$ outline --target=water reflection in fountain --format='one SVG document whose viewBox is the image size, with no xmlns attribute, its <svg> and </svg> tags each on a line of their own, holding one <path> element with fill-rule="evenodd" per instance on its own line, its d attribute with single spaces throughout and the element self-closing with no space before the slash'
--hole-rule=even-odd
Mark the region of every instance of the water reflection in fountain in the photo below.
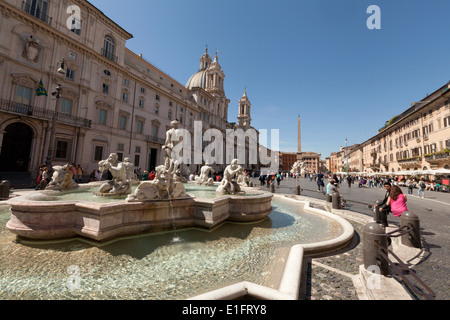
<svg viewBox="0 0 450 320">
<path fill-rule="evenodd" d="M 298 203 L 291 203 L 275 199 L 273 212 L 265 219 L 257 223 L 235 223 L 227 222 L 211 231 L 197 229 L 177 230 L 176 236 L 171 232 L 157 233 L 119 239 L 100 244 L 81 238 L 56 242 L 19 241 L 4 228 L 9 216 L 6 205 L 0 215 L 0 266 L 0 299 L 183 299 L 241 281 L 248 281 L 277 288 L 282 262 L 292 244 L 317 242 L 334 238 L 342 233 L 340 225 L 329 219 L 305 212 Z M 72 290 L 66 285 L 72 274 L 66 272 L 70 266 L 77 266 L 80 271 L 80 289 Z"/>
</svg>

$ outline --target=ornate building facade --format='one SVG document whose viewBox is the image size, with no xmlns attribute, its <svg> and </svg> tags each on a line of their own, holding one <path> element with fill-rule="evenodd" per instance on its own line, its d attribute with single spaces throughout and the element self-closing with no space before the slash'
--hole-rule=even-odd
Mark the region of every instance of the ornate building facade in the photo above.
<svg viewBox="0 0 450 320">
<path fill-rule="evenodd" d="M 360 144 L 352 146 L 346 151 L 341 148 L 340 152 L 333 153 L 328 160 L 331 172 L 338 172 L 345 171 L 347 160 L 351 171 L 358 172 L 376 173 L 438 169 L 450 169 L 450 83 L 447 83 L 420 101 L 414 103 L 402 113 L 387 121 L 385 125 L 375 136 Z"/>
<path fill-rule="evenodd" d="M 448 83 L 420 101 L 414 103 L 407 110 L 388 121 L 384 127 L 379 130 L 378 134 L 350 151 L 354 154 L 352 164 L 355 169 L 367 172 L 391 172 L 436 169 L 450 169 L 450 84 Z"/>
<path fill-rule="evenodd" d="M 224 85 L 225 75 L 219 63 L 217 52 L 213 61 L 206 50 L 200 60 L 200 70 L 183 85 L 147 61 L 141 54 L 137 54 L 126 48 L 126 41 L 134 37 L 86 0 L 59 1 L 45 0 L 1 0 L 0 5 L 0 98 L 0 177 L 14 179 L 12 173 L 25 173 L 32 179 L 36 177 L 39 166 L 49 160 L 53 165 L 70 163 L 81 164 L 86 174 L 98 168 L 98 162 L 112 153 L 118 153 L 120 160 L 127 158 L 138 168 L 150 170 L 163 163 L 164 155 L 161 149 L 165 141 L 165 133 L 173 120 L 178 119 L 181 128 L 188 130 L 194 136 L 196 122 L 201 121 L 202 133 L 211 128 L 218 129 L 226 138 L 226 129 L 235 129 L 235 124 L 227 122 L 229 99 L 225 96 Z M 198 171 L 201 164 L 194 164 L 193 160 L 182 167 L 185 172 Z M 36 95 L 37 89 L 44 87 L 48 94 Z M 75 19 L 72 8 L 80 9 L 79 15 Z M 218 164 L 215 169 L 220 170 L 226 164 Z"/>
</svg>

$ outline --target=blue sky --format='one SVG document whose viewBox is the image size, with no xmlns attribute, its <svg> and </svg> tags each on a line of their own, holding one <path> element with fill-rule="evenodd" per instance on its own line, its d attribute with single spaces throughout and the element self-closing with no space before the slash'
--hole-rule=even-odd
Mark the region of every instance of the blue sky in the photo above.
<svg viewBox="0 0 450 320">
<path fill-rule="evenodd" d="M 257 129 L 280 129 L 280 151 L 293 152 L 297 151 L 297 116 L 302 118 L 302 150 L 321 153 L 323 159 L 344 145 L 347 137 L 350 145 L 363 142 L 375 135 L 385 122 L 408 108 L 414 102 L 422 99 L 449 81 L 450 32 L 450 1 L 445 0 L 250 0 L 110 0 L 91 0 L 89 1 L 135 37 L 127 42 L 128 48 L 136 53 L 142 53 L 147 60 L 182 84 L 186 83 L 192 74 L 198 71 L 200 58 L 207 44 L 211 55 L 219 49 L 219 61 L 225 73 L 225 93 L 230 100 L 228 121 L 237 122 L 238 102 L 246 87 L 252 106 L 252 125 Z M 369 30 L 365 24 L 371 15 L 366 12 L 369 5 L 378 5 L 381 11 L 381 30 Z"/>
</svg>

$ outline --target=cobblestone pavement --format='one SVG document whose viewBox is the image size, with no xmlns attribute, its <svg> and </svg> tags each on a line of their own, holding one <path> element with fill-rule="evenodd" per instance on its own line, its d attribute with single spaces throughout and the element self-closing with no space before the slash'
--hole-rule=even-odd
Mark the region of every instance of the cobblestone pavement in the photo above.
<svg viewBox="0 0 450 320">
<path fill-rule="evenodd" d="M 344 249 L 330 256 L 320 257 L 315 257 L 311 259 L 307 259 L 307 265 L 304 266 L 307 268 L 306 285 L 306 300 L 358 300 L 359 298 L 354 282 L 359 272 L 359 266 L 363 264 L 363 257 L 362 244 L 359 236 L 364 225 L 350 221 L 355 230 L 355 236 L 352 242 Z"/>
<path fill-rule="evenodd" d="M 365 203 L 372 203 L 376 200 L 383 198 L 385 192 L 381 189 L 360 189 L 356 187 L 350 188 L 343 184 L 340 189 L 341 195 L 349 202 L 344 211 L 348 211 L 354 216 L 361 216 L 363 220 L 354 220 L 347 219 L 353 226 L 355 230 L 355 236 L 352 243 L 340 251 L 327 256 L 315 257 L 310 258 L 305 265 L 306 270 L 303 299 L 312 300 L 357 300 L 361 298 L 361 292 L 357 292 L 355 285 L 356 277 L 359 273 L 359 267 L 363 264 L 362 231 L 366 223 L 364 219 L 371 219 L 372 214 Z M 449 261 L 449 243 L 450 213 L 449 207 L 450 201 L 450 194 L 445 194 L 433 192 L 428 192 L 425 199 L 420 199 L 414 195 L 408 195 L 408 208 L 419 215 L 421 223 L 421 231 L 423 250 L 427 253 L 422 261 L 411 268 L 436 294 L 436 300 L 450 300 Z M 318 192 L 316 183 L 303 178 L 300 183 L 303 190 L 301 195 L 323 201 L 324 195 Z M 299 182 L 289 181 L 283 181 L 275 191 L 277 193 L 291 194 L 295 193 L 295 187 Z M 398 220 L 389 215 L 389 222 L 392 227 L 398 225 Z M 407 278 L 421 290 L 421 285 L 411 277 Z M 424 298 L 416 296 L 410 292 L 412 299 L 420 300 Z M 393 277 L 401 283 L 404 283 L 398 276 L 393 273 Z M 331 210 L 331 205 L 327 208 L 319 204 L 324 209 Z M 254 184 L 259 186 L 259 182 L 255 179 Z"/>
</svg>

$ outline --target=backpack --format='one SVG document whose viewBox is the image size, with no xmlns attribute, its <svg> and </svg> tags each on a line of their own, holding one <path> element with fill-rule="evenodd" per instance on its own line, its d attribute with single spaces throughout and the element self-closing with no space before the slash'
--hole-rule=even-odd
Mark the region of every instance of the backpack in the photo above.
<svg viewBox="0 0 450 320">
<path fill-rule="evenodd" d="M 420 185 L 421 188 L 426 188 L 426 184 L 423 182 L 421 182 Z"/>
</svg>

